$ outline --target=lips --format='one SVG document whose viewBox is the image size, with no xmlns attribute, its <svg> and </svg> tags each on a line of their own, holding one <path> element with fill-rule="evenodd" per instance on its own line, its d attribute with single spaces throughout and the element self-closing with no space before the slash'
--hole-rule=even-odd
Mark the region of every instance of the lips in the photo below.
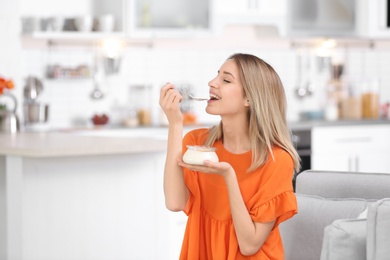
<svg viewBox="0 0 390 260">
<path fill-rule="evenodd" d="M 210 93 L 210 100 L 220 100 L 221 98 L 221 97 L 213 93 Z"/>
</svg>

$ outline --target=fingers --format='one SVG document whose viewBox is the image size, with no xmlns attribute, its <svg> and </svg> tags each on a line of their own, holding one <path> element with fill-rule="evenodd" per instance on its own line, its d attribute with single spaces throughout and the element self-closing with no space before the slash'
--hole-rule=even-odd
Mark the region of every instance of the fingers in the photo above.
<svg viewBox="0 0 390 260">
<path fill-rule="evenodd" d="M 168 82 L 161 88 L 160 93 L 160 98 L 164 98 L 169 90 L 172 89 L 176 88 L 175 87 L 174 85 Z"/>
<path fill-rule="evenodd" d="M 175 86 L 172 84 L 168 82 L 161 88 L 160 93 L 160 105 L 164 107 L 168 107 L 173 104 L 174 105 L 176 106 L 179 102 L 181 102 L 182 97 L 180 93 L 179 92 L 175 90 Z"/>
</svg>

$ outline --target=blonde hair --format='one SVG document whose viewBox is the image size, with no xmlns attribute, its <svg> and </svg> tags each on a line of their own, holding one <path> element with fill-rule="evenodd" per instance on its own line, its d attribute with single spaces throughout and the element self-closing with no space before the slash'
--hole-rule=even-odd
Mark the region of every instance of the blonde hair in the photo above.
<svg viewBox="0 0 390 260">
<path fill-rule="evenodd" d="M 279 146 L 290 154 L 293 160 L 295 170 L 298 172 L 300 168 L 300 158 L 291 140 L 291 134 L 287 126 L 286 113 L 286 105 L 287 103 L 283 85 L 276 71 L 267 63 L 254 55 L 237 53 L 232 55 L 228 59 L 233 60 L 237 65 L 245 96 L 249 101 L 250 106 L 248 112 L 249 134 L 250 140 L 257 140 L 252 143 L 252 163 L 248 171 L 248 173 L 262 166 L 268 159 L 268 151 L 273 158 L 272 148 L 274 145 Z M 215 141 L 223 139 L 222 120 L 219 125 L 211 128 L 209 136 L 204 145 L 212 145 Z"/>
</svg>

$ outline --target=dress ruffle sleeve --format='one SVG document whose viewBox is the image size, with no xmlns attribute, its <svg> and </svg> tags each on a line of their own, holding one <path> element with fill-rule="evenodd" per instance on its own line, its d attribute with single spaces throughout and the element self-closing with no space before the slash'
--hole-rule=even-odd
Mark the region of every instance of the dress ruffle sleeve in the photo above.
<svg viewBox="0 0 390 260">
<path fill-rule="evenodd" d="M 292 191 L 287 191 L 280 194 L 263 204 L 257 207 L 255 207 L 250 210 L 250 214 L 254 222 L 268 222 L 276 220 L 274 228 L 278 226 L 282 222 L 290 218 L 297 213 L 297 203 L 295 195 Z"/>
<path fill-rule="evenodd" d="M 281 149 L 274 149 L 274 158 L 271 157 L 258 174 L 261 174 L 263 179 L 262 184 L 252 198 L 248 201 L 247 206 L 253 221 L 258 222 L 268 222 L 276 220 L 274 227 L 275 228 L 282 222 L 290 218 L 297 213 L 297 201 L 293 190 L 292 183 L 293 171 L 294 173 L 292 157 L 287 152 Z"/>
</svg>

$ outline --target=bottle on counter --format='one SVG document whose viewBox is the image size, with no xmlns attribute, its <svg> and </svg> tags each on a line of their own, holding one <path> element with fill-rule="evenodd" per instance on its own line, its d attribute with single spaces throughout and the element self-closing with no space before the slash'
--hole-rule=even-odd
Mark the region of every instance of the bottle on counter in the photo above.
<svg viewBox="0 0 390 260">
<path fill-rule="evenodd" d="M 362 111 L 361 107 L 362 107 L 361 93 L 360 89 L 359 80 L 352 81 L 350 80 L 345 80 L 343 86 L 344 84 L 345 91 L 343 92 L 343 96 L 341 100 L 340 107 L 340 114 L 341 118 L 346 119 L 348 119 L 357 120 L 362 118 Z"/>
<path fill-rule="evenodd" d="M 378 79 L 368 79 L 363 81 L 362 88 L 362 114 L 363 118 L 370 119 L 375 119 L 379 118 L 380 105 L 379 104 L 379 83 Z"/>
<path fill-rule="evenodd" d="M 332 121 L 336 120 L 340 118 L 340 114 L 341 102 L 343 95 L 344 88 L 343 87 L 343 83 L 341 78 L 343 73 L 344 66 L 341 64 L 335 64 L 331 66 L 331 74 L 330 72 L 331 77 L 327 83 L 326 89 L 327 93 L 327 99 L 325 107 L 325 119 Z"/>
<path fill-rule="evenodd" d="M 328 99 L 326 106 L 324 110 L 324 116 L 327 121 L 335 121 L 339 119 L 339 112 L 338 103 L 336 100 L 332 99 Z"/>
<path fill-rule="evenodd" d="M 140 125 L 144 126 L 148 126 L 152 124 L 151 112 L 151 108 L 152 100 L 151 102 L 152 86 L 150 85 L 138 84 L 136 85 L 131 85 L 129 90 L 129 102 L 136 112 L 137 120 L 139 124 Z"/>
</svg>

